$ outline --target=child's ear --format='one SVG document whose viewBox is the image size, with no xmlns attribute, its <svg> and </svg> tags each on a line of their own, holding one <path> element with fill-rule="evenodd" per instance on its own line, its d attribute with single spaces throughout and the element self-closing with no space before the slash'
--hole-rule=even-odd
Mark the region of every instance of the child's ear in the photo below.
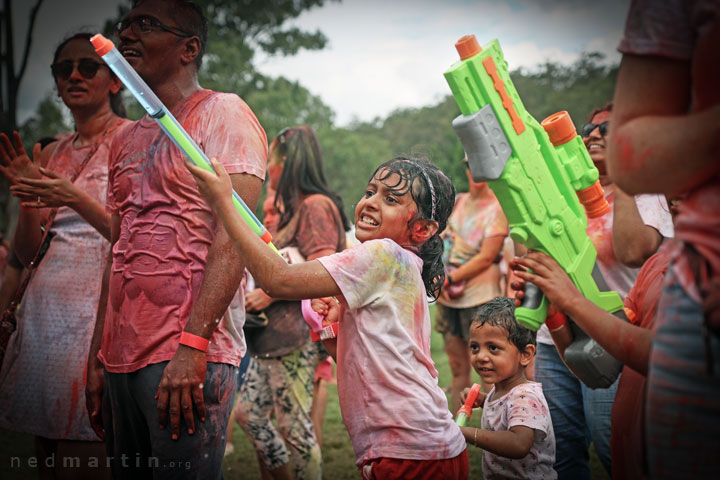
<svg viewBox="0 0 720 480">
<path fill-rule="evenodd" d="M 531 362 L 536 352 L 536 346 L 531 344 L 527 344 L 524 350 L 520 352 L 520 363 L 523 367 L 527 367 Z"/>
<path fill-rule="evenodd" d="M 438 227 L 438 223 L 430 220 L 417 220 L 411 224 L 410 228 L 411 232 L 411 241 L 416 244 L 421 244 L 437 233 Z"/>
</svg>

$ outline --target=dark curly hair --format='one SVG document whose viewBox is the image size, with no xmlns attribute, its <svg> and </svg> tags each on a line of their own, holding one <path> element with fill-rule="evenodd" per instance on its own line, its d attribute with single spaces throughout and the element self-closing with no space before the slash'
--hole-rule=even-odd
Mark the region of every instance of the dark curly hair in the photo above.
<svg viewBox="0 0 720 480">
<path fill-rule="evenodd" d="M 442 261 L 443 247 L 443 242 L 439 235 L 446 228 L 448 219 L 453 209 L 455 197 L 455 188 L 449 178 L 440 170 L 426 159 L 400 155 L 378 166 L 371 176 L 370 181 L 374 178 L 385 183 L 388 188 L 398 195 L 404 195 L 409 191 L 418 208 L 417 212 L 411 223 L 418 220 L 430 220 L 438 223 L 438 231 L 420 246 L 418 255 L 423 261 L 422 277 L 428 296 L 435 300 L 437 299 L 445 279 L 444 265 Z M 385 181 L 393 174 L 397 174 L 400 178 L 396 184 L 390 185 Z"/>
<path fill-rule="evenodd" d="M 504 328 L 508 333 L 508 340 L 517 347 L 519 351 L 524 352 L 528 344 L 536 345 L 536 332 L 533 331 L 521 325 L 517 320 L 514 314 L 515 310 L 514 300 L 506 297 L 497 297 L 478 307 L 477 311 L 477 315 L 472 321 L 470 325 L 470 329 L 487 324 Z"/>
</svg>

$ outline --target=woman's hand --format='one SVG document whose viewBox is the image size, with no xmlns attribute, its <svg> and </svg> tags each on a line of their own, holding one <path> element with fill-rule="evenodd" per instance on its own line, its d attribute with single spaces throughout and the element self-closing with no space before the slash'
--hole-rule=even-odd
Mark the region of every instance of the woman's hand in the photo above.
<svg viewBox="0 0 720 480">
<path fill-rule="evenodd" d="M 78 189 L 68 178 L 62 176 L 51 170 L 40 167 L 39 172 L 47 178 L 38 179 L 22 177 L 18 177 L 15 185 L 10 187 L 12 194 L 20 199 L 22 207 L 31 208 L 39 208 L 68 206 L 72 207 L 77 203 L 80 196 Z"/>
<path fill-rule="evenodd" d="M 18 178 L 28 178 L 37 179 L 42 178 L 38 166 L 34 164 L 26 152 L 21 139 L 17 131 L 13 131 L 14 147 L 8 137 L 4 133 L 0 134 L 0 157 L 2 157 L 2 162 L 0 162 L 0 173 L 4 176 L 13 184 L 17 183 Z M 33 148 L 33 156 L 36 160 L 40 157 L 41 147 L 39 143 L 36 143 Z"/>
<path fill-rule="evenodd" d="M 245 307 L 246 311 L 253 312 L 258 312 L 263 310 L 273 303 L 276 300 L 269 296 L 261 289 L 257 288 L 247 293 L 245 300 Z"/>
<path fill-rule="evenodd" d="M 200 192 L 213 209 L 217 208 L 224 202 L 230 202 L 232 205 L 232 183 L 229 175 L 221 163 L 212 158 L 210 160 L 215 172 L 211 172 L 195 165 L 185 157 L 185 163 L 186 167 L 193 176 L 198 186 Z"/>
</svg>

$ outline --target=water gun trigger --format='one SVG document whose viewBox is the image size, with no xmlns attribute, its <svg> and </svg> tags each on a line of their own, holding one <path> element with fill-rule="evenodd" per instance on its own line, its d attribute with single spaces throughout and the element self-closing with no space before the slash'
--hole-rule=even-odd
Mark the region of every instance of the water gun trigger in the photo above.
<svg viewBox="0 0 720 480">
<path fill-rule="evenodd" d="M 530 330 L 537 331 L 546 319 L 549 308 L 549 302 L 540 288 L 530 282 L 526 282 L 525 287 L 524 296 L 520 306 L 516 309 L 515 314 L 518 322 Z"/>
</svg>

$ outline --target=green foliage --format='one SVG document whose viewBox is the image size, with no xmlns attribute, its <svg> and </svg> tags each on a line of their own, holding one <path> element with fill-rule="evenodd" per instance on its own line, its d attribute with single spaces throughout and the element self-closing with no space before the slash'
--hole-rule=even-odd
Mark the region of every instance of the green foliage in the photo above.
<svg viewBox="0 0 720 480">
<path fill-rule="evenodd" d="M 370 175 L 379 164 L 391 158 L 392 150 L 387 137 L 381 129 L 363 124 L 352 129 L 340 128 L 334 129 L 326 128 L 317 132 L 322 149 L 326 175 L 330 188 L 342 196 L 346 213 L 350 219 L 354 219 L 354 207 L 364 191 Z"/>
<path fill-rule="evenodd" d="M 603 54 L 596 52 L 584 52 L 577 61 L 568 66 L 547 62 L 538 66 L 536 70 L 532 72 L 517 70 L 511 72 L 511 76 L 526 109 L 539 121 L 558 111 L 567 110 L 578 129 L 586 122 L 588 114 L 594 109 L 612 100 L 619 66 L 606 64 Z"/>
<path fill-rule="evenodd" d="M 289 126 L 300 125 L 309 125 L 316 131 L 332 127 L 334 114 L 331 108 L 322 102 L 320 97 L 313 95 L 304 87 L 283 77 L 273 78 L 265 77 L 257 80 L 256 89 L 250 91 L 244 98 L 245 102 L 250 106 L 268 135 L 268 141 L 272 140 L 281 130 Z"/>
</svg>

